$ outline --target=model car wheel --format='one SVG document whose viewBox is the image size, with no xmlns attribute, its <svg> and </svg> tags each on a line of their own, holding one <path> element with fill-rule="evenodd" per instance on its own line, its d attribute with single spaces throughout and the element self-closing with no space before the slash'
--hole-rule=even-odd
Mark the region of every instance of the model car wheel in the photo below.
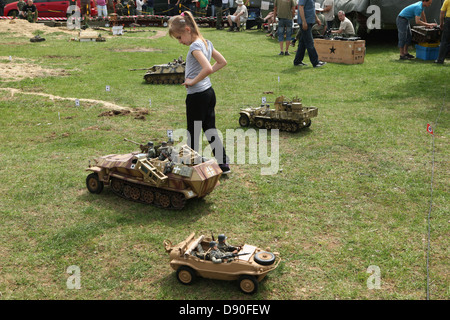
<svg viewBox="0 0 450 320">
<path fill-rule="evenodd" d="M 132 187 L 128 185 L 125 185 L 123 189 L 123 194 L 126 198 L 130 198 L 131 196 L 131 191 Z"/>
<path fill-rule="evenodd" d="M 164 208 L 166 208 L 170 206 L 170 199 L 168 195 L 164 194 L 159 194 L 159 196 L 157 196 L 158 201 L 160 205 Z"/>
<path fill-rule="evenodd" d="M 177 209 L 180 209 L 184 207 L 186 202 L 186 199 L 184 195 L 182 194 L 176 194 L 171 196 L 171 202 L 173 207 Z"/>
<path fill-rule="evenodd" d="M 249 120 L 248 116 L 244 114 L 242 114 L 239 119 L 239 122 L 240 126 L 245 127 L 247 127 L 248 126 L 250 121 Z"/>
<path fill-rule="evenodd" d="M 88 175 L 86 179 L 86 184 L 87 188 L 91 193 L 98 194 L 102 192 L 103 188 L 104 185 L 102 181 L 100 181 L 97 173 L 92 173 Z"/>
<path fill-rule="evenodd" d="M 139 188 L 135 187 L 131 187 L 130 191 L 130 195 L 131 199 L 135 200 L 139 200 L 140 197 L 140 195 L 141 197 Z"/>
<path fill-rule="evenodd" d="M 255 293 L 258 289 L 258 282 L 255 277 L 248 275 L 243 275 L 239 277 L 239 287 L 241 291 L 247 294 L 251 294 Z"/>
<path fill-rule="evenodd" d="M 264 251 L 263 251 L 255 254 L 254 260 L 257 264 L 268 266 L 266 265 L 271 265 L 275 262 L 275 258 L 276 258 L 274 254 L 270 252 Z"/>
<path fill-rule="evenodd" d="M 304 122 L 304 127 L 310 127 L 311 125 L 311 120 L 309 119 L 305 121 Z"/>
<path fill-rule="evenodd" d="M 11 10 L 8 12 L 8 16 L 11 16 L 18 17 L 19 13 L 17 10 Z"/>
<path fill-rule="evenodd" d="M 123 187 L 123 183 L 120 181 L 116 179 L 113 179 L 111 182 L 111 188 L 112 188 L 114 192 L 119 193 L 121 192 Z"/>
<path fill-rule="evenodd" d="M 185 285 L 189 285 L 195 280 L 196 276 L 194 270 L 191 268 L 186 266 L 182 266 L 177 269 L 177 278 L 179 282 Z"/>
<path fill-rule="evenodd" d="M 143 190 L 141 195 L 141 199 L 145 202 L 151 204 L 154 200 L 154 195 L 152 191 L 148 190 Z"/>
<path fill-rule="evenodd" d="M 266 122 L 262 119 L 258 119 L 257 121 L 256 119 L 255 126 L 258 128 L 263 128 L 265 123 Z"/>
</svg>

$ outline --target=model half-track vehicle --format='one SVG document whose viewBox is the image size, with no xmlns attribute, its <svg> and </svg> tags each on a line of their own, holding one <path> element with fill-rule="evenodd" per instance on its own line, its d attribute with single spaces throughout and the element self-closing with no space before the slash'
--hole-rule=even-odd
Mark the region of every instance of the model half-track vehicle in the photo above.
<svg viewBox="0 0 450 320">
<path fill-rule="evenodd" d="M 188 199 L 205 197 L 219 185 L 219 181 L 222 171 L 215 160 L 205 158 L 186 145 L 176 148 L 164 141 L 160 146 L 153 146 L 152 141 L 145 145 L 126 139 L 140 146 L 141 151 L 124 154 L 111 154 L 95 159 L 93 166 L 89 161 L 89 167 L 85 170 L 93 172 L 86 177 L 86 186 L 91 193 L 98 194 L 102 192 L 104 185 L 108 185 L 115 194 L 130 200 L 169 209 L 182 209 Z"/>
<path fill-rule="evenodd" d="M 172 269 L 176 271 L 176 275 L 179 282 L 185 285 L 189 285 L 193 283 L 198 276 L 211 279 L 234 281 L 238 280 L 239 289 L 243 292 L 249 294 L 255 293 L 258 289 L 259 284 L 266 276 L 271 271 L 275 270 L 278 266 L 281 260 L 279 253 L 269 251 L 270 249 L 263 250 L 255 246 L 245 244 L 241 246 L 236 254 L 231 255 L 235 257 L 231 261 L 220 263 L 214 263 L 209 255 L 211 250 L 210 245 L 213 238 L 203 235 L 196 237 L 194 231 L 183 241 L 174 246 L 169 240 L 164 240 L 164 247 L 170 258 L 170 265 Z"/>
<path fill-rule="evenodd" d="M 175 59 L 167 64 L 159 65 L 154 65 L 149 69 L 144 76 L 146 83 L 155 84 L 182 84 L 185 79 L 185 66 L 186 64 L 181 55 L 178 59 Z"/>
<path fill-rule="evenodd" d="M 275 109 L 271 109 L 269 104 L 263 104 L 259 107 L 255 108 L 253 107 L 241 109 L 240 114 L 239 123 L 242 127 L 246 127 L 251 124 L 256 126 L 257 128 L 274 129 L 278 129 L 282 131 L 296 132 L 300 129 L 311 125 L 311 118 L 318 116 L 318 111 L 317 107 L 306 107 L 301 103 L 301 99 L 295 98 L 291 101 L 286 100 L 282 95 L 275 100 Z"/>
</svg>

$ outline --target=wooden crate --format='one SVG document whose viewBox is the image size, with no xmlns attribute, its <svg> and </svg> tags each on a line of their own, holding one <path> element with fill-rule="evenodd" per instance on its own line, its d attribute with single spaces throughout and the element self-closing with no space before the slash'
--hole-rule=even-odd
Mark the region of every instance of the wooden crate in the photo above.
<svg viewBox="0 0 450 320">
<path fill-rule="evenodd" d="M 335 63 L 352 64 L 361 64 L 364 62 L 365 50 L 365 40 L 348 41 L 338 40 L 314 39 L 314 44 L 319 57 L 319 60 L 327 62 Z"/>
</svg>

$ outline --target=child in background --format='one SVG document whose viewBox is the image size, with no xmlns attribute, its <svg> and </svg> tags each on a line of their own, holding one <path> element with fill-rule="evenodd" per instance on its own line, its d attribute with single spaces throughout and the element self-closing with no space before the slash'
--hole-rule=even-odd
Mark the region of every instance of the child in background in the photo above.
<svg viewBox="0 0 450 320">
<path fill-rule="evenodd" d="M 185 80 L 183 84 L 187 88 L 186 107 L 188 137 L 188 145 L 197 152 L 200 133 L 195 126 L 199 121 L 211 147 L 214 155 L 224 175 L 230 173 L 229 161 L 222 143 L 217 133 L 215 126 L 215 111 L 216 97 L 210 81 L 209 75 L 223 68 L 227 63 L 224 57 L 215 49 L 210 41 L 203 38 L 194 19 L 193 15 L 186 10 L 182 15 L 173 16 L 169 21 L 169 35 L 180 43 L 189 47 L 189 51 L 186 57 Z M 211 56 L 216 62 L 211 66 L 210 62 Z"/>
</svg>

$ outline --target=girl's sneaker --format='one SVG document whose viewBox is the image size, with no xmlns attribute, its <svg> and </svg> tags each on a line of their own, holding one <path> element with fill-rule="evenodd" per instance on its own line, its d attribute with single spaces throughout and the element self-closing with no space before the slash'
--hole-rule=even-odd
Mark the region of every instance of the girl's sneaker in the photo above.
<svg viewBox="0 0 450 320">
<path fill-rule="evenodd" d="M 229 174 L 231 172 L 230 168 L 228 164 L 219 164 L 220 169 L 222 170 L 222 174 Z"/>
</svg>

